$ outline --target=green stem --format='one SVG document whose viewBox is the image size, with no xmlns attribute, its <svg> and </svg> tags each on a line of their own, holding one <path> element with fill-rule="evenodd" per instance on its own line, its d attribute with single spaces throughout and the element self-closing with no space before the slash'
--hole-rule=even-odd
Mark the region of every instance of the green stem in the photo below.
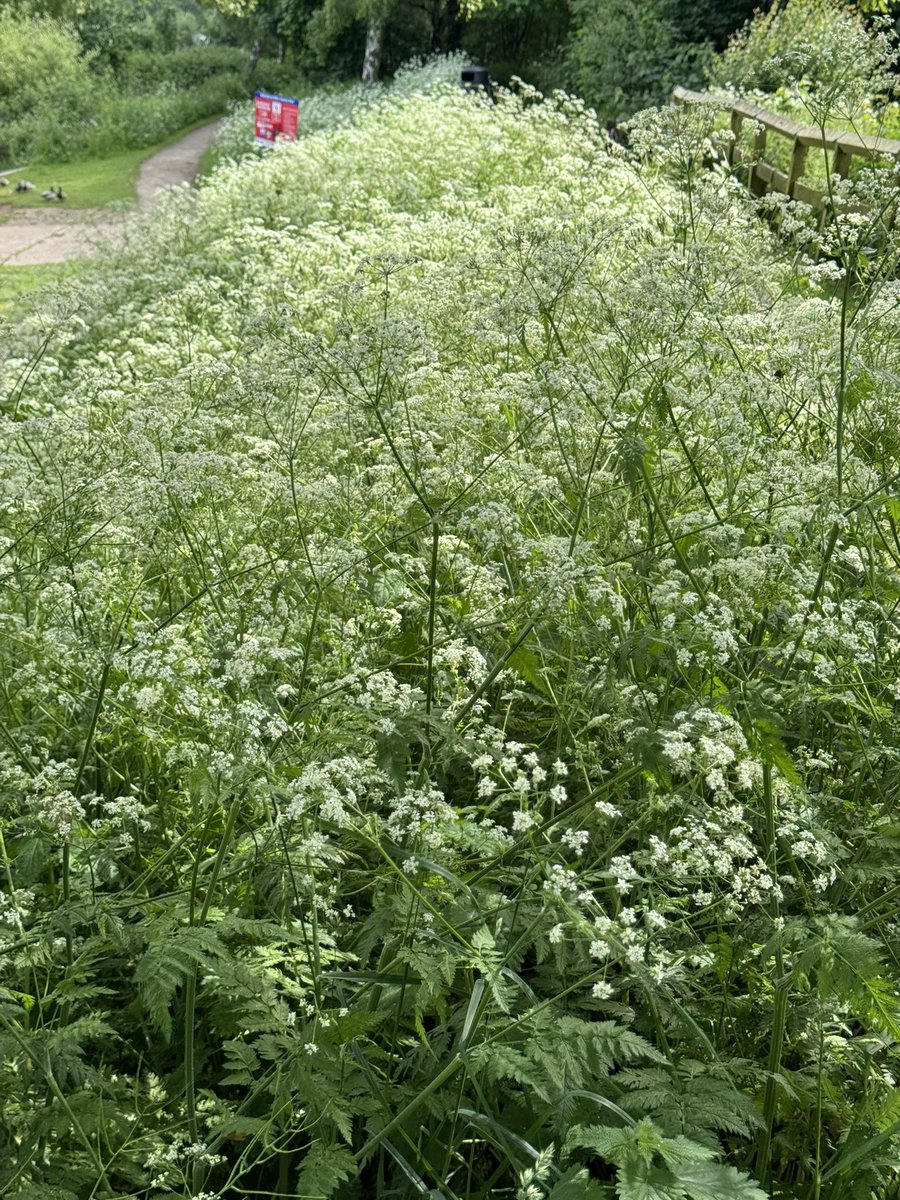
<svg viewBox="0 0 900 1200">
<path fill-rule="evenodd" d="M 379 1131 L 370 1138 L 356 1155 L 358 1161 L 362 1163 L 377 1146 L 413 1112 L 419 1107 L 424 1100 L 455 1075 L 459 1068 L 465 1064 L 462 1056 L 456 1055 L 444 1069 L 440 1072 Z"/>
<path fill-rule="evenodd" d="M 429 602 L 426 682 L 426 716 L 430 716 L 433 702 L 433 667 L 435 640 L 435 628 L 437 597 L 437 576 L 440 528 L 438 521 L 433 518 L 432 525 L 432 533 L 431 556 L 429 576 Z"/>
<path fill-rule="evenodd" d="M 843 490 L 844 438 L 844 428 L 846 401 L 847 369 L 847 354 L 846 350 L 849 301 L 850 297 L 850 269 L 845 265 L 841 304 L 841 310 L 839 336 L 839 377 L 837 395 L 836 430 L 836 488 L 839 499 Z"/>
<path fill-rule="evenodd" d="M 815 1129 L 815 1175 L 811 1192 L 811 1200 L 820 1200 L 822 1179 L 821 1170 L 821 1140 L 822 1124 L 824 1056 L 824 1018 L 820 1009 L 819 1016 L 819 1038 L 817 1072 L 817 1083 Z"/>
<path fill-rule="evenodd" d="M 774 954 L 775 970 L 773 982 L 775 997 L 767 1069 L 767 1078 L 762 1112 L 764 1127 L 757 1147 L 756 1174 L 764 1187 L 769 1181 L 772 1137 L 777 1103 L 778 1075 L 781 1069 L 790 980 L 785 975 L 780 932 L 780 903 L 776 893 L 772 895 L 771 912 L 776 931 L 776 938 Z M 777 888 L 777 866 L 776 821 L 771 764 L 763 766 L 763 787 L 765 808 L 767 855 L 771 876 Z"/>
<path fill-rule="evenodd" d="M 642 460 L 641 469 L 644 482 L 653 511 L 659 520 L 670 544 L 682 569 L 687 576 L 695 590 L 704 599 L 706 595 L 705 589 L 695 576 L 669 524 L 652 482 L 646 463 Z"/>
<path fill-rule="evenodd" d="M 195 1028 L 197 966 L 195 963 L 188 975 L 185 986 L 184 1021 L 185 1106 L 189 1133 L 192 1144 L 197 1144 L 199 1137 L 196 1104 L 196 1079 Z M 196 862 L 191 899 L 191 925 L 205 924 L 234 827 L 242 798 L 238 795 L 232 802 L 216 855 L 199 916 L 195 921 L 193 912 L 196 883 Z M 201 1191 L 207 1169 L 202 1164 L 195 1162 L 192 1169 L 194 1192 Z M 202 849 L 202 844 L 198 849 L 198 860 Z"/>
</svg>

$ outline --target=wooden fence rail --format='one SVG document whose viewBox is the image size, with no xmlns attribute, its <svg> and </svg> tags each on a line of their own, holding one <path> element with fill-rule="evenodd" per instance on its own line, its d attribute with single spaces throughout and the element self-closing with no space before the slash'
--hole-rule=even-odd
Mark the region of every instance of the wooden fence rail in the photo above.
<svg viewBox="0 0 900 1200">
<path fill-rule="evenodd" d="M 821 148 L 830 158 L 829 175 L 847 176 L 853 156 L 873 157 L 885 154 L 900 161 L 900 140 L 827 130 L 799 123 L 742 100 L 732 100 L 677 87 L 673 90 L 673 101 L 678 104 L 702 104 L 730 113 L 730 124 L 733 140 L 724 147 L 729 163 L 735 165 L 747 161 L 749 190 L 757 195 L 774 190 L 823 210 L 827 207 L 828 193 L 805 184 L 802 180 L 809 148 Z M 771 132 L 792 142 L 789 171 L 784 172 L 765 159 L 768 136 Z M 744 152 L 738 144 L 744 121 L 753 122 L 756 128 L 752 153 Z"/>
</svg>

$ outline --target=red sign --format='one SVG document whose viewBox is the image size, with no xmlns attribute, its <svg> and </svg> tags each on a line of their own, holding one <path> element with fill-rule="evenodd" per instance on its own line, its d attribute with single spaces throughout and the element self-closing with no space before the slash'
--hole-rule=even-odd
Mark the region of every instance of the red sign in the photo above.
<svg viewBox="0 0 900 1200">
<path fill-rule="evenodd" d="M 295 141 L 297 136 L 299 100 L 257 91 L 255 95 L 254 115 L 255 121 L 255 141 L 262 145 L 272 145 L 278 140 Z"/>
</svg>

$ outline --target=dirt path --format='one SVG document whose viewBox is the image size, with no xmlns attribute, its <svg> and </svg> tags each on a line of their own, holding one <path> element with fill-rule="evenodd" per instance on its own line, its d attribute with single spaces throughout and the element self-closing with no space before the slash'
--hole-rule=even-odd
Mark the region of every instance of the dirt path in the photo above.
<svg viewBox="0 0 900 1200">
<path fill-rule="evenodd" d="M 13 218 L 0 224 L 0 265 L 30 265 L 62 262 L 92 254 L 99 248 L 120 237 L 129 214 L 98 209 L 66 210 L 57 208 L 23 210 Z M 132 212 L 146 211 L 152 204 L 156 192 L 161 188 L 195 180 L 202 155 L 211 143 L 220 122 L 215 121 L 196 129 L 151 156 L 141 165 L 137 185 L 137 203 Z"/>
</svg>

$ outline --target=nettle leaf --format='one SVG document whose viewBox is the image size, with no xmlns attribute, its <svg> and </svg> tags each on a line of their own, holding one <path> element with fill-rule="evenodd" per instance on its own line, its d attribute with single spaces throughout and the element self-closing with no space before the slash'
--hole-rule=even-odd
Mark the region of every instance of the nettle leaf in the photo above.
<svg viewBox="0 0 900 1200">
<path fill-rule="evenodd" d="M 685 1194 L 667 1170 L 651 1166 L 641 1159 L 637 1158 L 624 1164 L 617 1175 L 616 1186 L 616 1194 L 619 1200 L 685 1200 Z"/>
<path fill-rule="evenodd" d="M 298 1176 L 295 1195 L 303 1200 L 328 1200 L 342 1183 L 354 1177 L 357 1170 L 357 1164 L 354 1155 L 345 1147 L 336 1143 L 325 1143 L 318 1141 L 311 1146 L 304 1159 Z"/>
<path fill-rule="evenodd" d="M 774 721 L 759 716 L 754 722 L 753 730 L 759 751 L 765 762 L 776 767 L 785 780 L 794 784 L 801 784 L 801 777 L 783 739 L 781 732 Z"/>
<path fill-rule="evenodd" d="M 647 1163 L 652 1163 L 654 1157 L 666 1140 L 654 1123 L 646 1118 L 635 1125 L 618 1128 L 607 1126 L 576 1126 L 570 1130 L 564 1145 L 592 1151 L 609 1162 L 621 1166 L 630 1158 L 641 1158 Z M 701 1151 L 701 1157 L 709 1157 L 709 1152 L 699 1145 L 696 1150 Z"/>
<path fill-rule="evenodd" d="M 49 856 L 50 848 L 49 842 L 44 838 L 37 835 L 20 839 L 17 845 L 14 860 L 16 878 L 19 886 L 28 886 L 39 878 L 45 867 Z"/>
<path fill-rule="evenodd" d="M 635 1127 L 618 1129 L 601 1126 L 575 1126 L 566 1138 L 566 1148 L 586 1149 L 618 1167 L 616 1187 L 619 1200 L 766 1200 L 766 1194 L 746 1175 L 731 1167 L 714 1162 L 715 1152 L 685 1137 L 665 1137 L 652 1121 L 643 1118 Z"/>
<path fill-rule="evenodd" d="M 555 1184 L 549 1194 L 548 1200 L 604 1200 L 608 1195 L 608 1190 L 597 1182 L 591 1179 L 587 1170 L 582 1168 L 570 1168 Z"/>
<path fill-rule="evenodd" d="M 767 1193 L 747 1175 L 730 1166 L 714 1163 L 694 1163 L 679 1168 L 675 1173 L 675 1177 L 685 1196 L 693 1200 L 767 1200 Z"/>
<path fill-rule="evenodd" d="M 540 658 L 528 645 L 534 639 L 526 639 L 507 659 L 507 666 L 517 674 L 528 684 L 545 695 L 551 694 L 542 672 L 543 668 Z"/>
</svg>

